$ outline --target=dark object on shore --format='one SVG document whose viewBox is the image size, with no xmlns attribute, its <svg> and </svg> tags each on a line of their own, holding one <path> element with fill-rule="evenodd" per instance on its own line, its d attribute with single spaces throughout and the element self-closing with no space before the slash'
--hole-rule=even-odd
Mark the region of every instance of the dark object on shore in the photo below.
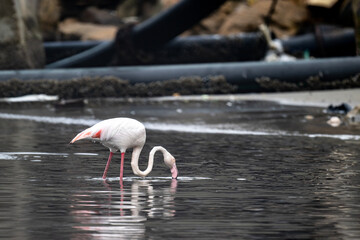
<svg viewBox="0 0 360 240">
<path fill-rule="evenodd" d="M 87 100 L 83 99 L 61 99 L 60 101 L 54 104 L 55 108 L 59 110 L 60 109 L 77 108 L 81 108 L 83 107 L 87 104 Z"/>
<path fill-rule="evenodd" d="M 330 114 L 347 114 L 350 110 L 351 112 L 352 108 L 349 104 L 345 103 L 343 103 L 339 105 L 333 105 L 331 104 L 326 110 L 327 113 Z"/>
</svg>

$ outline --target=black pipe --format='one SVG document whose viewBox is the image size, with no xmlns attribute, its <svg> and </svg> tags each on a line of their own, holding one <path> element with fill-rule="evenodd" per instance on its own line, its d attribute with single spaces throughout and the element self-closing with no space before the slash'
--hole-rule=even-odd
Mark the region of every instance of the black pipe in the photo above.
<svg viewBox="0 0 360 240">
<path fill-rule="evenodd" d="M 131 40 L 136 48 L 147 49 L 154 49 L 162 46 L 181 33 L 190 28 L 204 18 L 223 4 L 227 0 L 183 0 L 170 8 L 147 20 L 135 26 L 132 31 L 131 36 Z"/>
<path fill-rule="evenodd" d="M 117 56 L 116 65 L 147 65 L 170 64 L 177 64 L 219 62 L 230 62 L 251 61 L 255 61 L 263 59 L 268 48 L 265 40 L 260 33 L 250 33 L 246 34 L 238 34 L 230 36 L 212 35 L 205 35 L 185 37 L 178 37 L 172 40 L 163 47 L 162 48 L 150 51 L 144 51 L 140 49 L 133 49 L 130 53 L 126 51 L 118 51 Z"/>
<path fill-rule="evenodd" d="M 59 42 L 44 42 L 43 45 L 45 51 L 46 59 L 46 63 L 48 64 L 78 54 L 82 52 L 90 49 L 102 43 L 102 41 L 63 41 Z"/>
<path fill-rule="evenodd" d="M 267 50 L 267 43 L 260 33 L 248 33 L 246 34 L 238 34 L 230 36 L 212 35 L 205 35 L 185 37 L 178 37 L 166 44 L 163 48 L 153 51 L 146 52 L 147 57 L 139 59 L 136 65 L 143 65 L 191 63 L 223 62 L 246 61 L 254 61 L 263 59 Z M 58 57 L 58 53 L 65 54 L 70 53 L 73 46 L 75 52 L 87 48 L 87 50 L 66 58 L 48 64 L 45 68 L 71 68 L 78 67 L 105 66 L 110 62 L 111 56 L 114 52 L 114 45 L 107 47 L 110 42 L 95 42 L 85 43 L 82 47 L 81 43 L 71 43 L 57 44 L 44 44 L 46 56 L 51 59 Z M 124 56 L 124 60 L 131 59 L 135 54 L 131 56 Z M 107 59 L 103 59 L 105 54 L 108 55 Z M 89 49 L 90 45 L 94 47 Z"/>
<path fill-rule="evenodd" d="M 183 38 L 184 37 L 178 37 L 166 44 L 162 50 L 154 51 L 148 55 L 152 55 L 151 64 L 168 64 L 191 63 L 227 62 L 256 61 L 263 59 L 268 48 L 266 41 L 261 33 L 249 33 L 245 34 L 235 34 L 230 36 L 214 35 L 207 35 L 191 36 Z"/>
<path fill-rule="evenodd" d="M 305 51 L 309 51 L 310 55 L 316 57 L 325 57 L 348 56 L 356 56 L 355 37 L 354 30 L 351 28 L 331 28 L 317 27 L 315 33 L 311 33 L 293 37 L 288 39 L 281 40 L 282 45 L 285 52 L 291 55 L 298 56 L 302 56 Z"/>
<path fill-rule="evenodd" d="M 113 54 L 115 49 L 114 41 L 109 41 L 107 42 L 103 42 L 88 50 L 64 59 L 46 65 L 46 68 L 52 69 L 55 68 L 63 68 L 88 67 L 92 67 L 105 66 L 109 65 L 113 58 Z"/>
<path fill-rule="evenodd" d="M 11 79 L 27 80 L 36 79 L 56 79 L 60 80 L 85 77 L 93 77 L 114 76 L 128 81 L 132 84 L 139 83 L 146 83 L 174 79 L 178 79 L 182 77 L 197 76 L 203 77 L 223 75 L 227 81 L 232 84 L 238 85 L 240 92 L 259 92 L 265 90 L 258 81 L 260 79 L 274 79 L 280 82 L 295 83 L 297 84 L 305 81 L 312 77 L 316 77 L 322 82 L 328 82 L 345 79 L 356 75 L 360 73 L 360 57 L 346 57 L 344 58 L 316 59 L 308 60 L 301 60 L 290 62 L 268 62 L 224 63 L 198 64 L 148 66 L 117 67 L 70 69 L 36 70 L 24 70 L 16 71 L 12 70 L 6 71 L 0 71 L 0 81 L 5 81 Z"/>
</svg>

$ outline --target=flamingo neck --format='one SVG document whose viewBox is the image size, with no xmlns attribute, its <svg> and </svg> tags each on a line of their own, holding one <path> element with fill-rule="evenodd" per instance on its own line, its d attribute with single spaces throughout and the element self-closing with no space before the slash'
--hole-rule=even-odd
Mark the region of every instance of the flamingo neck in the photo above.
<svg viewBox="0 0 360 240">
<path fill-rule="evenodd" d="M 167 152 L 168 151 L 164 148 L 160 146 L 157 146 L 152 149 L 149 154 L 148 164 L 147 168 L 143 171 L 140 170 L 138 162 L 142 147 L 138 147 L 133 149 L 132 157 L 131 162 L 132 169 L 134 173 L 135 174 L 139 176 L 144 177 L 148 175 L 152 170 L 154 161 L 154 156 L 157 151 L 161 151 L 163 154 L 164 156 Z"/>
</svg>

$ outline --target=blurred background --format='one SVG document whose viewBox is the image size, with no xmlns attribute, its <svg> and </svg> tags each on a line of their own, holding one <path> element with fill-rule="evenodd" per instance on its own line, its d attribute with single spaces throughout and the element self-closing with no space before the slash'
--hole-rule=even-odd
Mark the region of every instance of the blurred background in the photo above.
<svg viewBox="0 0 360 240">
<path fill-rule="evenodd" d="M 123 32 L 130 25 L 136 25 L 164 12 L 180 2 L 179 0 L 109 0 L 101 1 L 97 0 L 83 1 L 55 0 L 51 1 L 39 0 L 24 1 L 20 0 L 3 0 L 0 15 L 1 19 L 0 26 L 2 30 L 0 41 L 2 48 L 0 59 L 0 69 L 12 69 L 41 68 L 50 63 L 96 45 L 100 41 L 110 41 L 115 39 L 118 31 Z M 272 39 L 284 39 L 309 34 L 313 34 L 319 46 L 287 46 L 289 53 L 299 58 L 333 56 L 356 55 L 354 30 L 357 18 L 357 1 L 345 0 L 257 0 L 241 1 L 229 0 L 227 1 L 216 1 L 210 4 L 206 1 L 199 1 L 191 6 L 184 4 L 182 12 L 178 13 L 176 22 L 171 18 L 166 18 L 162 31 L 174 31 L 173 35 L 182 37 L 217 34 L 228 37 L 242 33 L 251 33 L 260 32 L 260 25 L 265 25 L 271 35 Z M 73 45 L 73 50 L 56 54 L 52 52 L 50 48 L 55 46 L 43 44 L 60 41 L 94 41 L 90 44 Z M 334 39 L 329 39 L 328 33 L 340 35 L 337 44 L 338 50 L 327 48 L 326 42 Z M 240 60 L 261 60 L 265 55 L 264 45 L 258 43 L 257 48 L 263 48 L 262 52 L 255 52 L 256 57 L 239 57 Z M 143 39 L 146 43 L 139 43 L 135 35 L 135 42 L 136 50 L 140 48 L 152 49 L 154 44 L 149 40 Z M 120 59 L 120 54 L 118 49 L 118 59 L 111 64 L 122 65 L 132 65 L 137 63 Z M 222 58 L 212 61 L 235 61 L 234 57 L 229 54 L 228 59 Z M 163 36 L 163 45 L 175 36 Z M 193 20 L 185 26 L 179 27 L 185 21 L 190 21 L 189 18 Z M 136 62 L 147 63 L 152 63 L 142 58 Z M 157 29 L 152 29 L 152 35 L 160 34 Z M 186 60 L 179 59 L 172 62 L 180 63 Z M 349 40 L 349 34 L 352 35 L 352 44 Z M 302 39 L 304 45 L 309 39 Z M 199 15 L 197 19 L 189 15 Z M 118 36 L 117 43 L 122 40 Z"/>
<path fill-rule="evenodd" d="M 360 168 L 360 70 L 358 22 L 360 0 L 150 0 L 0 0 L 0 140 L 0 239 L 196 239 L 200 238 L 215 239 L 360 239 L 360 208 L 359 204 Z M 176 158 L 179 171 L 178 179 L 171 179 L 169 171 L 156 160 L 152 173 L 144 179 L 133 175 L 130 163 L 130 153 L 126 154 L 124 188 L 119 182 L 119 153 L 114 158 L 106 182 L 101 177 L 109 149 L 90 141 L 77 144 L 67 144 L 79 132 L 102 120 L 115 117 L 130 117 L 141 121 L 147 129 L 147 141 L 143 151 L 144 156 L 153 146 L 162 145 Z M 145 170 L 147 162 L 143 158 L 139 167 Z"/>
<path fill-rule="evenodd" d="M 246 1 L 234 0 L 198 1 L 182 0 L 97 0 L 83 1 L 55 0 L 51 1 L 39 0 L 5 0 L 1 2 L 0 19 L 0 69 L 5 70 L 38 69 L 30 72 L 16 71 L 0 71 L 0 86 L 3 91 L 1 97 L 12 97 L 35 93 L 53 94 L 68 98 L 79 98 L 92 95 L 99 96 L 154 96 L 174 94 L 179 91 L 169 91 L 162 85 L 164 81 L 174 80 L 182 86 L 188 84 L 192 88 L 200 81 L 201 89 L 213 89 L 205 91 L 180 91 L 181 94 L 287 91 L 332 89 L 359 87 L 358 68 L 360 61 L 357 57 L 357 35 L 359 12 L 359 1 L 343 0 L 250 0 Z M 63 89 L 78 84 L 61 82 L 60 86 L 46 80 L 70 80 L 75 78 L 83 84 L 90 84 L 88 80 L 96 78 L 101 84 L 95 87 L 109 85 L 112 90 L 97 94 L 93 92 L 65 94 Z M 159 80 L 162 90 L 150 93 L 142 87 L 134 90 L 117 91 L 127 85 L 155 83 Z M 12 79 L 23 80 L 43 80 L 40 87 L 38 82 L 27 81 L 26 87 L 23 82 L 8 82 Z M 122 68 L 126 66 L 144 66 L 139 68 Z M 145 66 L 162 66 L 157 68 L 150 68 Z"/>
</svg>

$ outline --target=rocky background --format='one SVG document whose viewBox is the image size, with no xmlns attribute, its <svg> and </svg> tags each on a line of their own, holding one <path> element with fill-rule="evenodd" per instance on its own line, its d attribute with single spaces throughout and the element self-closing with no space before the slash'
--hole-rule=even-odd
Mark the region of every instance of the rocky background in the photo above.
<svg viewBox="0 0 360 240">
<path fill-rule="evenodd" d="M 138 23 L 176 4 L 180 0 L 53 0 L 2 0 L 0 11 L 0 46 L 3 50 L 0 54 L 0 69 L 12 69 L 43 68 L 45 60 L 42 45 L 42 41 L 95 40 L 113 40 L 117 31 L 130 23 Z M 229 0 L 218 10 L 188 31 L 184 32 L 182 36 L 205 34 L 214 34 L 229 35 L 244 32 L 257 32 L 261 23 L 267 23 L 275 38 L 284 38 L 311 31 L 316 24 L 329 24 L 343 26 L 353 26 L 352 0 L 233 0 Z"/>
<path fill-rule="evenodd" d="M 116 32 L 130 23 L 137 23 L 145 20 L 177 3 L 180 0 L 28 0 L 2 0 L 0 10 L 0 46 L 2 50 L 0 54 L 0 69 L 17 69 L 44 68 L 45 58 L 42 43 L 50 41 L 89 40 L 109 40 L 114 39 Z M 254 32 L 259 31 L 259 25 L 263 23 L 267 24 L 275 38 L 284 38 L 313 31 L 315 24 L 328 24 L 342 26 L 353 27 L 352 1 L 347 0 L 228 0 L 221 8 L 192 28 L 182 34 L 182 36 L 205 34 L 215 34 L 228 35 L 244 32 Z M 60 82 L 53 80 L 40 80 L 24 81 L 13 79 L 6 81 L 0 82 L 0 97 L 13 97 L 31 94 L 39 94 L 43 93 L 60 96 L 60 98 L 111 97 L 181 95 L 192 94 L 214 94 L 233 93 L 237 92 L 236 86 L 229 85 L 223 76 L 213 76 L 208 79 L 203 79 L 199 77 L 176 79 L 168 79 L 170 81 L 131 85 L 126 80 L 110 77 L 99 79 L 90 77 L 82 79 L 75 78 Z M 257 81 L 267 91 L 299 91 L 299 86 L 281 84 L 274 80 L 265 78 Z M 317 84 L 308 84 L 310 89 L 346 88 L 359 86 L 358 75 L 350 79 L 341 79 L 333 86 L 324 86 Z"/>
<path fill-rule="evenodd" d="M 270 16 L 268 23 L 275 36 L 279 38 L 292 36 L 310 30 L 314 24 L 325 23 L 352 27 L 353 23 L 350 0 L 278 0 L 275 7 L 271 13 L 272 0 L 255 0 L 241 1 L 229 0 L 217 11 L 190 30 L 184 33 L 182 36 L 202 34 L 216 34 L 229 35 L 241 32 L 251 32 L 258 31 L 259 25 L 268 19 L 265 18 Z M 77 0 L 73 1 L 63 0 L 39 0 L 39 6 L 37 14 L 43 36 L 44 41 L 65 40 L 106 40 L 113 39 L 116 31 L 127 23 L 142 21 L 167 8 L 178 2 L 180 0 L 123 0 L 87 1 Z"/>
</svg>

